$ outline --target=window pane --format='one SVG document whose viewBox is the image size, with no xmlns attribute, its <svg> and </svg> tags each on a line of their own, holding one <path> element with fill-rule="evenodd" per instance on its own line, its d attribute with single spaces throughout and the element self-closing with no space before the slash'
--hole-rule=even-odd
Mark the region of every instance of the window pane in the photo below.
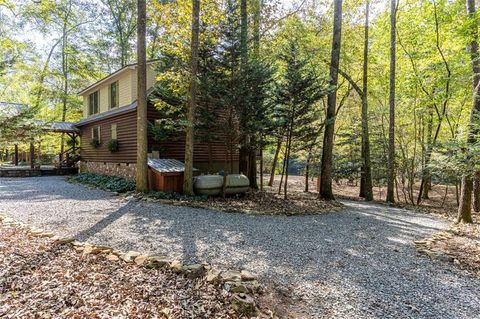
<svg viewBox="0 0 480 319">
<path fill-rule="evenodd" d="M 118 92 L 118 82 L 115 82 L 110 85 L 110 107 L 113 108 L 117 107 L 118 105 L 118 100 L 117 96 Z"/>
<path fill-rule="evenodd" d="M 117 139 L 117 124 L 112 124 L 111 127 L 111 138 L 113 139 Z"/>
</svg>

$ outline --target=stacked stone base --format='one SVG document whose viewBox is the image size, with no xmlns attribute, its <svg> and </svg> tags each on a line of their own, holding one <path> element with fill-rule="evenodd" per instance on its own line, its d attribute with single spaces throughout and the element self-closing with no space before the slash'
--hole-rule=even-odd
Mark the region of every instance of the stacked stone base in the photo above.
<svg viewBox="0 0 480 319">
<path fill-rule="evenodd" d="M 105 175 L 116 176 L 124 178 L 128 180 L 134 181 L 136 174 L 136 164 L 132 163 L 120 163 L 98 162 L 89 162 L 81 161 L 79 165 L 80 173 L 92 173 Z"/>
</svg>

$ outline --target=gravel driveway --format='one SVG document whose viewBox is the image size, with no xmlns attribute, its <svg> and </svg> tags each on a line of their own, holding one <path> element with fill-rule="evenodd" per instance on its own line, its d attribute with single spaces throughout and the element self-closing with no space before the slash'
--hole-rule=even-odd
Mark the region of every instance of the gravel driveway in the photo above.
<svg viewBox="0 0 480 319">
<path fill-rule="evenodd" d="M 110 245 L 125 250 L 138 250 L 153 254 L 161 254 L 191 262 L 205 261 L 221 268 L 247 269 L 261 276 L 264 281 L 280 285 L 305 311 L 299 317 L 318 318 L 480 318 L 480 280 L 471 277 L 447 263 L 433 262 L 426 258 L 417 256 L 411 242 L 447 227 L 446 221 L 405 210 L 358 202 L 345 202 L 347 207 L 345 211 L 321 216 L 252 216 L 132 201 L 128 202 L 105 192 L 67 183 L 61 176 L 18 179 L 0 178 L 0 211 L 22 221 L 36 225 L 63 235 L 73 235 L 82 240 Z"/>
</svg>

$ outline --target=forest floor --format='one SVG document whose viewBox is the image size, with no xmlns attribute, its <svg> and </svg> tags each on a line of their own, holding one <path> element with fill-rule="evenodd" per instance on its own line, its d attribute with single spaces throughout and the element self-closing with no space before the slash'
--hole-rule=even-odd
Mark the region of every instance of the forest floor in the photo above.
<svg viewBox="0 0 480 319">
<path fill-rule="evenodd" d="M 445 185 L 438 184 L 434 185 L 429 193 L 429 199 L 422 199 L 420 206 L 413 205 L 408 198 L 408 194 L 404 193 L 400 188 L 396 194 L 396 202 L 395 206 L 400 207 L 404 207 L 426 213 L 439 215 L 450 220 L 455 220 L 457 212 L 456 192 L 455 187 L 451 185 L 447 186 Z M 350 183 L 344 180 L 337 182 L 333 182 L 333 189 L 335 196 L 340 199 L 361 200 L 358 196 L 359 194 L 359 185 L 354 183 Z M 305 177 L 301 176 L 289 176 L 289 190 L 293 193 L 299 193 L 304 191 L 305 187 Z M 385 202 L 386 192 L 386 188 L 373 187 L 374 202 L 381 203 Z M 317 178 L 309 179 L 309 191 L 317 195 Z M 278 191 L 280 176 L 276 175 L 273 187 L 266 186 L 264 190 L 271 191 Z M 416 201 L 420 184 L 415 184 L 413 190 L 415 203 Z M 269 177 L 264 176 L 264 185 L 267 185 Z"/>
<path fill-rule="evenodd" d="M 50 238 L 35 236 L 25 228 L 14 225 L 2 224 L 0 219 L 0 317 L 5 318 L 133 318 L 238 318 L 230 302 L 230 294 L 213 284 L 206 281 L 205 277 L 189 278 L 164 267 L 148 268 L 132 263 L 127 263 L 119 259 L 109 260 L 107 254 L 95 253 L 87 254 L 75 251 L 70 245 L 57 243 Z"/>
<path fill-rule="evenodd" d="M 277 307 L 285 307 L 299 318 L 474 318 L 480 313 L 480 278 L 473 276 L 450 263 L 430 259 L 419 254 L 412 243 L 449 229 L 449 222 L 434 215 L 428 215 L 405 209 L 372 203 L 342 200 L 344 210 L 328 214 L 292 216 L 271 216 L 231 213 L 166 205 L 140 200 L 122 198 L 111 193 L 66 182 L 62 176 L 18 179 L 0 178 L 0 211 L 20 221 L 55 232 L 61 236 L 72 236 L 80 240 L 124 250 L 135 250 L 150 255 L 162 255 L 189 263 L 207 263 L 218 269 L 246 270 L 258 276 L 261 283 L 267 283 L 276 293 Z"/>
</svg>

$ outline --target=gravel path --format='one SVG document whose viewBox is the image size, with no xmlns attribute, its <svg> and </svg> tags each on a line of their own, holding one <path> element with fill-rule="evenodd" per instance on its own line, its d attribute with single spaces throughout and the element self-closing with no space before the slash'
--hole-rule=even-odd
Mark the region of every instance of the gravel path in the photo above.
<svg viewBox="0 0 480 319">
<path fill-rule="evenodd" d="M 446 221 L 405 210 L 358 202 L 345 202 L 347 208 L 342 212 L 319 216 L 252 216 L 162 205 L 145 202 L 125 201 L 108 193 L 66 183 L 61 176 L 18 179 L 0 178 L 0 211 L 22 221 L 36 225 L 63 235 L 73 235 L 82 240 L 110 245 L 124 250 L 131 249 L 183 259 L 188 262 L 205 261 L 222 268 L 248 269 L 266 280 L 282 286 L 305 312 L 300 317 L 313 318 L 480 318 L 480 280 L 471 277 L 447 263 L 433 262 L 426 258 L 417 256 L 411 242 L 447 227 Z"/>
</svg>

